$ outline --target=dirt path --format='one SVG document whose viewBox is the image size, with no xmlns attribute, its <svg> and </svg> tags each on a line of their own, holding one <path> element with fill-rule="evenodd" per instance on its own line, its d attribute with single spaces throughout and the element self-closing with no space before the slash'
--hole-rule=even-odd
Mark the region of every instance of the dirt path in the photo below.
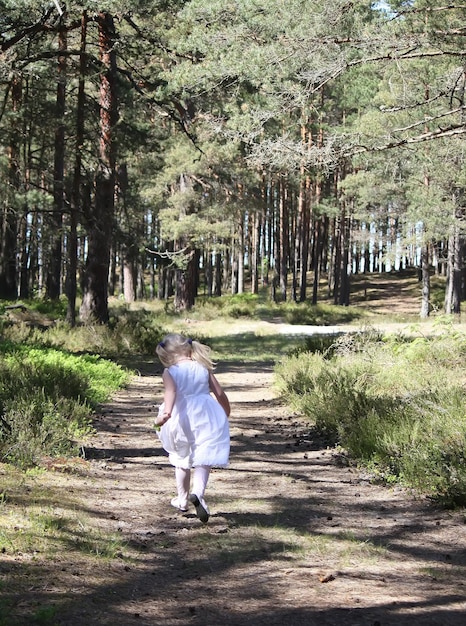
<svg viewBox="0 0 466 626">
<path fill-rule="evenodd" d="M 465 578 L 466 550 L 464 513 L 439 511 L 399 490 L 375 486 L 355 471 L 338 464 L 338 456 L 315 440 L 307 427 L 273 399 L 271 364 L 245 370 L 227 366 L 217 374 L 233 403 L 231 468 L 214 471 L 207 494 L 212 514 L 208 524 L 203 526 L 191 511 L 181 515 L 168 505 L 174 491 L 173 471 L 149 425 L 155 398 L 160 398 L 160 376 L 144 371 L 104 409 L 97 423 L 98 434 L 86 451 L 90 464 L 84 477 L 67 476 L 67 484 L 97 525 L 120 536 L 126 542 L 123 552 L 90 567 L 85 561 L 69 563 L 66 551 L 47 576 L 47 584 L 41 591 L 44 603 L 54 597 L 67 600 L 52 621 L 43 623 L 64 626 L 100 625 L 231 626 L 372 625 L 463 625 L 466 619 Z"/>
<path fill-rule="evenodd" d="M 150 426 L 150 416 L 154 414 L 154 401 L 161 398 L 160 375 L 151 364 L 103 410 L 96 423 L 98 434 L 86 449 L 87 462 L 82 474 L 60 474 L 64 503 L 69 493 L 81 508 L 73 512 L 84 520 L 81 551 L 76 551 L 76 537 L 71 537 L 58 560 L 18 557 L 9 562 L 11 576 L 15 568 L 26 568 L 36 582 L 18 602 L 17 614 L 30 615 L 31 606 L 43 606 L 42 621 L 1 621 L 1 626 L 41 623 L 50 626 L 187 626 L 199 624 L 210 626 L 317 626 L 462 625 L 466 622 L 465 573 L 466 522 L 464 512 L 442 512 L 396 488 L 391 489 L 373 485 L 357 472 L 338 463 L 338 456 L 310 433 L 308 427 L 275 399 L 272 387 L 272 364 L 261 364 L 247 370 L 226 363 L 217 375 L 229 394 L 233 408 L 231 422 L 232 446 L 231 467 L 213 472 L 207 495 L 212 515 L 207 525 L 202 525 L 192 511 L 180 515 L 168 504 L 174 493 L 173 472 Z M 85 546 L 96 527 L 108 540 L 103 558 L 85 558 Z M 112 554 L 112 532 L 119 540 Z M 45 607 L 56 607 L 48 620 Z"/>
</svg>

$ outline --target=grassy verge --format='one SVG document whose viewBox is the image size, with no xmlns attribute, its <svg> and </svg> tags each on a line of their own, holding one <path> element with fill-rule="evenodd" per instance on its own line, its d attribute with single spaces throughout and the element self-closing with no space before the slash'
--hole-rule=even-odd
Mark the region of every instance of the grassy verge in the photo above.
<svg viewBox="0 0 466 626">
<path fill-rule="evenodd" d="M 49 625 L 55 624 L 57 615 L 63 607 L 75 600 L 75 587 L 84 579 L 87 584 L 106 583 L 103 577 L 111 575 L 102 564 L 121 563 L 129 558 L 127 548 L 120 534 L 100 528 L 88 506 L 77 497 L 68 478 L 71 473 L 87 473 L 86 463 L 77 461 L 66 466 L 66 471 L 56 472 L 47 472 L 43 469 L 21 471 L 9 464 L 0 464 L 0 550 L 3 564 L 0 581 L 0 626 Z M 57 577 L 66 582 L 58 594 L 54 593 Z"/>
<path fill-rule="evenodd" d="M 106 400 L 113 391 L 124 384 L 128 375 L 120 366 L 94 355 L 75 355 L 54 349 L 4 343 L 1 347 L 0 358 L 0 404 L 2 411 L 0 423 L 0 460 L 24 467 L 28 467 L 40 464 L 41 458 L 47 455 L 55 456 L 76 454 L 79 441 L 91 431 L 91 415 L 97 404 Z"/>
<path fill-rule="evenodd" d="M 465 377 L 466 355 L 466 336 L 452 327 L 445 327 L 440 334 L 428 338 L 422 336 L 412 339 L 365 334 L 338 340 L 329 350 L 315 353 L 305 352 L 286 358 L 277 368 L 278 383 L 287 400 L 337 443 L 343 447 L 353 459 L 369 467 L 377 475 L 387 480 L 399 480 L 448 505 L 466 505 L 466 416 L 464 410 L 466 399 Z"/>
</svg>

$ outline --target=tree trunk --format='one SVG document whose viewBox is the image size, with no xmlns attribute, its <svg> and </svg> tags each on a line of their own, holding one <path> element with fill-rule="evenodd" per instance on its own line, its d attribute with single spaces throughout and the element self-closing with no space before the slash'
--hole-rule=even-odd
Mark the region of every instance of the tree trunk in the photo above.
<svg viewBox="0 0 466 626">
<path fill-rule="evenodd" d="M 259 288 L 259 272 L 260 254 L 261 232 L 261 216 L 258 210 L 253 215 L 251 250 L 250 273 L 251 271 L 251 294 L 258 294 Z"/>
<path fill-rule="evenodd" d="M 264 176 L 263 185 L 263 192 L 265 217 L 263 227 L 264 255 L 263 255 L 266 260 L 265 266 L 262 267 L 263 285 L 268 287 L 270 280 L 270 272 L 273 266 L 273 271 L 275 271 L 275 265 L 273 261 L 275 234 L 275 212 L 273 202 L 269 200 L 273 197 L 273 183 L 268 184 L 266 179 Z"/>
<path fill-rule="evenodd" d="M 30 252 L 31 240 L 32 220 L 29 216 L 28 206 L 26 201 L 19 227 L 18 247 L 19 257 L 19 297 L 25 299 L 29 298 L 31 291 L 30 278 Z M 31 163 L 31 137 L 28 137 L 26 152 L 27 152 L 25 168 L 24 183 L 26 192 L 30 191 Z"/>
<path fill-rule="evenodd" d="M 298 207 L 298 222 L 297 226 L 298 232 L 297 234 L 299 243 L 299 282 L 298 286 L 299 294 L 298 298 L 300 302 L 305 302 L 307 295 L 307 274 L 309 267 L 309 255 L 310 233 L 311 214 L 310 191 L 310 177 L 306 176 L 305 181 L 300 186 L 300 192 Z"/>
<path fill-rule="evenodd" d="M 240 294 L 244 293 L 244 266 L 245 248 L 244 225 L 244 221 L 245 217 L 241 214 L 240 216 L 238 234 L 237 264 L 237 288 L 236 292 Z"/>
<path fill-rule="evenodd" d="M 21 183 L 20 172 L 20 124 L 18 119 L 14 118 L 8 149 L 8 178 L 11 194 L 7 194 L 7 198 L 1 218 L 0 267 L 0 297 L 14 300 L 17 296 L 17 276 L 16 267 L 17 245 L 17 214 L 14 208 L 16 198 L 14 197 L 20 190 Z M 11 85 L 12 110 L 18 116 L 21 108 L 22 94 L 22 87 L 21 78 L 14 76 Z"/>
<path fill-rule="evenodd" d="M 132 258 L 124 257 L 123 260 L 123 290 L 124 298 L 125 302 L 134 302 L 136 299 L 136 269 Z"/>
<path fill-rule="evenodd" d="M 421 319 L 426 319 L 430 314 L 430 283 L 429 260 L 429 246 L 426 242 L 422 248 L 421 255 L 422 286 L 422 295 L 421 308 L 420 315 Z"/>
<path fill-rule="evenodd" d="M 116 65 L 116 55 L 115 51 L 116 37 L 113 18 L 109 13 L 99 13 L 97 20 L 99 31 L 99 46 L 102 63 L 105 69 L 101 76 L 100 91 L 100 161 L 95 182 L 95 206 L 88 222 L 88 255 L 85 269 L 83 298 L 80 313 L 83 322 L 95 321 L 102 323 L 108 323 L 108 277 L 110 258 L 111 239 L 114 216 L 115 174 L 115 154 L 116 148 L 114 131 L 117 120 Z"/>
<path fill-rule="evenodd" d="M 26 211 L 21 221 L 19 232 L 19 240 L 20 244 L 19 257 L 19 297 L 27 299 L 29 296 L 28 268 L 29 262 L 28 239 L 27 234 L 28 229 L 27 213 Z"/>
<path fill-rule="evenodd" d="M 85 83 L 86 65 L 87 13 L 83 12 L 81 19 L 81 33 L 79 67 L 79 75 L 77 99 L 76 136 L 75 155 L 72 196 L 70 207 L 69 227 L 67 253 L 67 268 L 65 288 L 67 299 L 67 310 L 66 319 L 71 326 L 75 326 L 76 320 L 78 241 L 77 231 L 79 210 L 82 201 L 81 192 L 82 149 L 84 142 Z"/>
<path fill-rule="evenodd" d="M 54 163 L 53 208 L 50 220 L 50 253 L 47 270 L 46 281 L 46 296 L 53 300 L 58 300 L 61 292 L 62 248 L 62 225 L 64 205 L 65 137 L 65 126 L 64 122 L 66 95 L 65 89 L 66 85 L 66 74 L 67 66 L 65 54 L 59 54 L 58 59 L 55 116 Z M 58 44 L 59 52 L 66 52 L 67 46 L 67 37 L 66 30 L 62 29 L 58 35 Z"/>
<path fill-rule="evenodd" d="M 187 254 L 189 255 L 187 266 L 186 268 L 178 268 L 176 271 L 176 282 L 174 306 L 176 311 L 184 311 L 189 310 L 194 306 L 195 300 L 195 295 L 197 272 L 197 256 L 194 250 L 190 250 Z"/>
<path fill-rule="evenodd" d="M 298 206 L 296 243 L 299 267 L 298 282 L 298 289 L 299 293 L 298 298 L 300 302 L 305 302 L 307 295 L 307 274 L 309 267 L 309 255 L 311 219 L 311 179 L 304 166 L 301 166 L 300 175 Z M 307 118 L 301 128 L 301 138 L 302 144 L 307 146 L 308 151 L 310 151 L 313 141 L 312 133 L 309 127 L 309 118 Z"/>
<path fill-rule="evenodd" d="M 343 214 L 341 222 L 341 229 L 340 234 L 341 238 L 340 251 L 341 249 L 340 268 L 339 290 L 338 303 L 339 305 L 348 306 L 350 301 L 350 279 L 349 270 L 350 238 L 350 219 Z"/>
<path fill-rule="evenodd" d="M 333 294 L 334 304 L 338 304 L 340 285 L 341 269 L 342 251 L 341 247 L 342 239 L 341 233 L 343 226 L 341 217 L 335 220 L 335 227 L 333 237 L 332 264 Z"/>
<path fill-rule="evenodd" d="M 211 250 L 207 249 L 204 255 L 205 280 L 206 293 L 208 297 L 212 297 L 213 293 L 213 271 L 212 254 Z"/>
<path fill-rule="evenodd" d="M 314 259 L 313 266 L 314 270 L 312 298 L 312 304 L 316 305 L 318 301 L 318 292 L 320 280 L 320 275 L 322 259 L 323 239 L 323 231 L 324 229 L 323 218 L 315 220 L 314 237 Z"/>
<path fill-rule="evenodd" d="M 217 251 L 215 254 L 214 263 L 214 272 L 213 291 L 213 295 L 217 297 L 221 296 L 222 292 L 222 257 L 221 253 Z"/>
<path fill-rule="evenodd" d="M 280 248 L 279 265 L 279 281 L 281 297 L 285 302 L 287 298 L 287 283 L 288 273 L 289 251 L 289 220 L 288 191 L 285 180 L 281 179 L 279 186 L 279 209 L 280 213 L 279 220 L 279 244 Z"/>
<path fill-rule="evenodd" d="M 461 249 L 462 247 L 458 228 L 456 228 L 454 233 L 449 240 L 447 278 L 447 286 L 445 296 L 445 313 L 460 315 L 461 279 Z"/>
</svg>

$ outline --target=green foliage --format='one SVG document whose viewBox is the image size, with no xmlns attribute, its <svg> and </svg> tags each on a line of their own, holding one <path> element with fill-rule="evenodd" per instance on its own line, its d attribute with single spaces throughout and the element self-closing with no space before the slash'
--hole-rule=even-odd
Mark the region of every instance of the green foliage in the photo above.
<svg viewBox="0 0 466 626">
<path fill-rule="evenodd" d="M 96 353 L 108 357 L 112 357 L 136 354 L 153 354 L 156 346 L 165 332 L 161 327 L 158 318 L 152 311 L 143 309 L 132 311 L 126 304 L 122 303 L 112 307 L 110 313 L 111 317 L 108 325 L 92 324 L 78 326 L 73 328 L 59 318 L 56 322 L 46 328 L 25 323 L 18 323 L 0 322 L 4 339 L 14 343 L 33 346 L 38 345 L 49 347 L 62 348 L 70 352 L 83 352 Z M 58 312 L 43 304 L 43 312 L 49 315 Z"/>
<path fill-rule="evenodd" d="M 289 354 L 296 350 L 300 339 L 295 337 L 288 337 L 285 335 L 275 334 L 259 334 L 255 332 L 246 330 L 242 332 L 234 334 L 222 334 L 218 336 L 203 339 L 199 336 L 196 337 L 211 347 L 217 360 L 223 365 L 226 363 L 236 363 L 245 365 L 249 362 L 263 363 L 267 362 L 271 364 L 276 363 L 279 358 Z"/>
<path fill-rule="evenodd" d="M 0 357 L 0 405 L 2 409 L 2 420 L 0 424 L 0 459 L 25 467 L 37 464 L 44 455 L 55 456 L 76 454 L 78 441 L 91 431 L 91 418 L 93 407 L 109 398 L 111 392 L 124 384 L 128 374 L 119 366 L 94 355 L 73 355 L 57 350 L 45 348 L 34 348 L 2 343 Z"/>
<path fill-rule="evenodd" d="M 65 313 L 62 303 L 40 302 L 27 302 L 27 316 L 33 323 L 2 320 L 3 340 L 0 344 L 0 407 L 4 419 L 0 423 L 0 459 L 24 467 L 36 465 L 43 456 L 65 456 L 77 454 L 78 443 L 91 431 L 91 416 L 97 405 L 106 401 L 112 392 L 125 384 L 129 376 L 123 368 L 101 356 L 120 358 L 136 354 L 154 354 L 156 345 L 164 334 L 154 313 L 143 309 L 131 311 L 127 305 L 114 305 L 109 325 L 89 325 L 72 328 L 60 319 Z M 36 327 L 39 318 L 41 323 L 40 328 Z"/>
<path fill-rule="evenodd" d="M 265 291 L 259 294 L 246 293 L 213 297 L 199 297 L 194 308 L 190 313 L 191 317 L 205 320 L 216 319 L 221 315 L 226 318 L 245 318 L 269 320 L 278 318 L 285 323 L 296 325 L 329 325 L 350 323 L 356 320 L 360 320 L 364 315 L 362 311 L 353 307 L 344 307 L 326 304 L 320 304 L 314 305 L 308 302 L 299 303 L 293 302 L 272 302 Z"/>
<path fill-rule="evenodd" d="M 32 624 L 42 625 L 46 626 L 52 623 L 58 609 L 54 606 L 42 606 L 37 609 L 32 617 Z"/>
<path fill-rule="evenodd" d="M 244 317 L 253 318 L 257 317 L 257 311 L 259 303 L 259 298 L 256 294 L 244 293 L 243 294 L 227 295 L 228 296 L 205 298 L 199 298 L 196 307 L 196 312 L 204 319 L 216 319 L 220 315 L 233 318 Z"/>
<path fill-rule="evenodd" d="M 290 324 L 319 325 L 347 324 L 353 321 L 360 319 L 362 314 L 361 311 L 351 307 L 344 307 L 325 304 L 318 304 L 314 305 L 308 302 L 300 303 L 288 303 L 282 304 L 279 308 L 285 322 Z"/>
<path fill-rule="evenodd" d="M 352 458 L 377 470 L 377 474 L 394 477 L 449 505 L 466 503 L 466 417 L 464 413 L 466 398 L 463 373 L 466 365 L 466 336 L 444 326 L 440 335 L 411 339 L 392 337 L 383 338 L 370 333 L 337 339 L 328 351 L 302 353 L 285 359 L 277 368 L 277 378 L 280 389 L 294 407 L 310 418 L 318 428 L 346 449 Z"/>
</svg>

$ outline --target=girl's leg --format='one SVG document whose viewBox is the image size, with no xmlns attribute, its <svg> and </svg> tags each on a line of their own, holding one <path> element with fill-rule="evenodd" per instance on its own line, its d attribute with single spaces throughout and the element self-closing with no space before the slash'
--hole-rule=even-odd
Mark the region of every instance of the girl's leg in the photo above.
<svg viewBox="0 0 466 626">
<path fill-rule="evenodd" d="M 203 501 L 211 469 L 211 466 L 196 466 L 193 470 L 193 479 L 192 492 L 198 496 L 201 501 Z"/>
<path fill-rule="evenodd" d="M 210 474 L 211 466 L 197 466 L 193 468 L 193 480 L 192 493 L 190 497 L 191 502 L 193 503 L 196 509 L 196 513 L 200 520 L 205 523 L 209 520 L 209 510 L 204 500 L 204 496 Z"/>
<path fill-rule="evenodd" d="M 188 507 L 188 502 L 190 487 L 190 483 L 191 473 L 190 469 L 186 469 L 179 467 L 175 467 L 175 475 L 178 497 L 171 501 L 175 507 L 186 510 Z"/>
</svg>

